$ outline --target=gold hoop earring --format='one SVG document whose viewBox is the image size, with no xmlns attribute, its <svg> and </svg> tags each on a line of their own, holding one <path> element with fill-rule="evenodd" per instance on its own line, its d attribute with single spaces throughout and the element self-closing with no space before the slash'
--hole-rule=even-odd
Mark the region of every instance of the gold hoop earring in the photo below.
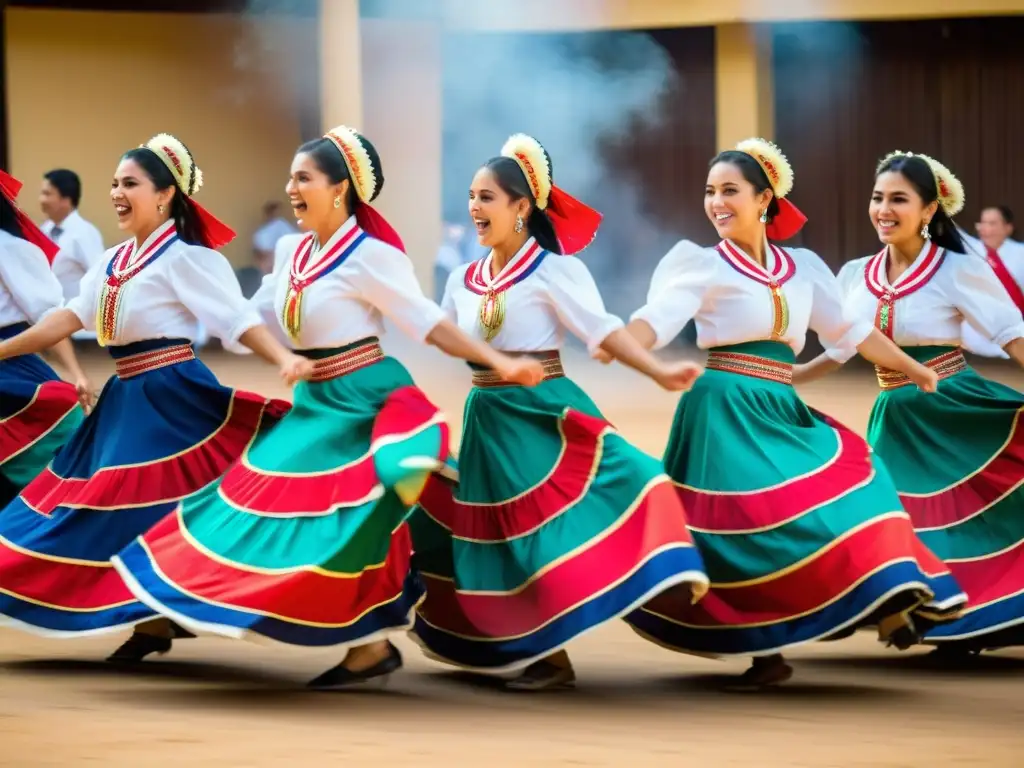
<svg viewBox="0 0 1024 768">
<path fill-rule="evenodd" d="M 515 226 L 515 233 L 521 233 L 523 229 L 524 225 L 524 221 L 521 215 L 517 215 Z"/>
<path fill-rule="evenodd" d="M 920 233 L 921 237 L 926 240 L 930 240 L 929 221 L 923 221 Z"/>
<path fill-rule="evenodd" d="M 762 223 L 767 223 L 768 219 L 767 213 L 767 209 L 763 209 L 758 220 Z"/>
<path fill-rule="evenodd" d="M 336 196 L 333 201 L 333 206 L 335 209 L 339 209 L 341 207 L 342 201 L 340 196 Z"/>
</svg>

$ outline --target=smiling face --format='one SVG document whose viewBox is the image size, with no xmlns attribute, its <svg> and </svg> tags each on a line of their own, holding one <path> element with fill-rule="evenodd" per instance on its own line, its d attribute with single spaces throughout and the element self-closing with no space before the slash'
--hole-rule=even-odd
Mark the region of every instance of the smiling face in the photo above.
<svg viewBox="0 0 1024 768">
<path fill-rule="evenodd" d="M 881 242 L 899 248 L 905 244 L 912 248 L 921 238 L 922 223 L 931 220 L 937 210 L 937 202 L 926 203 L 909 179 L 900 172 L 891 170 L 881 173 L 876 179 L 869 208 L 869 216 Z"/>
<path fill-rule="evenodd" d="M 134 235 L 145 232 L 152 232 L 169 218 L 172 200 L 175 193 L 173 186 L 163 190 L 158 190 L 144 168 L 132 159 L 124 157 L 116 169 L 110 194 L 117 216 L 119 229 Z"/>
<path fill-rule="evenodd" d="M 294 157 L 286 190 L 295 216 L 300 227 L 305 231 L 325 229 L 344 207 L 350 181 L 346 179 L 336 184 L 320 169 L 315 160 L 310 154 L 300 152 Z M 334 205 L 334 200 L 339 197 L 343 203 L 338 209 Z"/>
<path fill-rule="evenodd" d="M 63 197 L 58 189 L 48 179 L 44 178 L 41 186 L 39 198 L 40 208 L 46 217 L 54 221 L 62 221 L 74 208 L 71 199 Z"/>
<path fill-rule="evenodd" d="M 761 212 L 766 210 L 772 198 L 771 190 L 757 192 L 753 184 L 747 181 L 738 165 L 723 160 L 712 166 L 708 174 L 705 193 L 705 208 L 706 214 L 721 238 L 749 243 L 762 239 L 761 231 L 764 225 L 760 222 Z"/>
<path fill-rule="evenodd" d="M 524 221 L 528 218 L 530 203 L 525 197 L 515 200 L 502 188 L 492 170 L 484 166 L 474 176 L 469 192 L 468 208 L 480 245 L 491 248 L 517 236 L 515 229 L 517 218 L 521 216 Z"/>
</svg>

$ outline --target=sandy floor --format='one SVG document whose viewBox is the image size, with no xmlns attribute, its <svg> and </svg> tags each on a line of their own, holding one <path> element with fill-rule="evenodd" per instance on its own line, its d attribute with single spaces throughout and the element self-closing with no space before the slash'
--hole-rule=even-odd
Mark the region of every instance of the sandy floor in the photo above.
<svg viewBox="0 0 1024 768">
<path fill-rule="evenodd" d="M 926 654 L 885 651 L 867 634 L 794 652 L 797 676 L 789 686 L 769 694 L 743 695 L 720 692 L 721 676 L 741 672 L 744 663 L 710 661 L 675 655 L 646 643 L 621 625 L 610 625 L 583 637 L 571 649 L 581 681 L 578 691 L 537 696 L 504 694 L 486 681 L 461 676 L 425 660 L 403 637 L 407 667 L 386 689 L 337 694 L 306 693 L 301 684 L 337 660 L 331 652 L 279 651 L 217 639 L 188 640 L 138 674 L 118 673 L 100 661 L 122 638 L 51 642 L 0 630 L 0 766 L 170 766 L 185 765 L 248 766 L 335 765 L 362 766 L 733 766 L 1011 766 L 1023 764 L 1024 650 L 987 655 L 963 669 L 938 669 Z M 656 454 L 664 446 L 675 398 L 622 368 L 603 368 L 572 356 L 566 365 L 625 434 L 646 450 Z M 862 431 L 874 392 L 871 372 L 860 367 L 803 392 L 811 403 Z M 402 347 L 399 351 L 428 393 L 457 420 L 468 385 L 464 367 L 435 353 Z M 270 370 L 253 361 L 212 353 L 207 359 L 226 383 L 283 395 Z M 1021 388 L 1024 377 L 1004 365 L 986 371 Z M 111 367 L 102 357 L 86 358 L 98 381 Z"/>
</svg>

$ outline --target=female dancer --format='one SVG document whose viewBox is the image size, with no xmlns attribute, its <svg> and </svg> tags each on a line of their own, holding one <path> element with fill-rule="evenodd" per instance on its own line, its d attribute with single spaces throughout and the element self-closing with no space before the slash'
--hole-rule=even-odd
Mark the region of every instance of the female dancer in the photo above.
<svg viewBox="0 0 1024 768">
<path fill-rule="evenodd" d="M 81 294 L 25 331 L 0 344 L 0 360 L 49 347 L 80 329 L 95 330 L 117 363 L 117 375 L 108 381 L 94 409 L 48 466 L 0 514 L 0 622 L 54 636 L 109 632 L 153 618 L 154 612 L 134 598 L 110 563 L 110 558 L 174 507 L 178 501 L 211 483 L 227 469 L 273 412 L 288 405 L 224 387 L 193 354 L 191 345 L 198 321 L 233 347 L 240 343 L 280 366 L 286 380 L 311 374 L 311 365 L 281 347 L 246 305 L 228 261 L 212 249 L 228 241 L 234 234 L 191 199 L 203 180 L 190 152 L 174 137 L 164 134 L 124 154 L 114 176 L 111 197 L 121 229 L 132 237 L 112 250 L 83 279 Z M 171 626 L 164 619 L 141 628 L 111 659 L 132 660 L 170 647 Z"/>
<path fill-rule="evenodd" d="M 390 674 L 402 665 L 400 654 L 386 637 L 411 626 L 411 612 L 424 590 L 410 570 L 411 540 L 406 519 L 430 470 L 441 470 L 449 453 L 447 424 L 396 359 L 384 356 L 378 342 L 384 314 L 411 337 L 433 344 L 452 355 L 489 364 L 511 379 L 529 384 L 539 382 L 543 371 L 535 360 L 514 360 L 468 338 L 422 293 L 398 235 L 370 205 L 385 183 L 380 158 L 369 140 L 343 125 L 297 149 L 286 190 L 302 228 L 310 233 L 281 240 L 276 268 L 251 301 L 261 312 L 273 312 L 301 354 L 315 360 L 313 380 L 296 388 L 293 410 L 273 429 L 255 441 L 221 481 L 188 500 L 120 554 L 114 562 L 140 599 L 189 629 L 239 637 L 265 638 L 302 646 L 348 646 L 344 661 L 310 683 L 311 687 L 334 688 Z"/>
<path fill-rule="evenodd" d="M 88 408 L 92 401 L 92 388 L 79 365 L 70 341 L 65 339 L 53 346 L 53 351 L 76 384 L 65 383 L 38 355 L 23 355 L 13 359 L 0 360 L 0 509 L 10 502 L 24 486 L 41 471 L 82 420 L 82 406 Z M 49 267 L 58 249 L 16 205 L 15 200 L 22 184 L 0 169 L 0 340 L 11 338 L 42 318 L 46 313 L 60 306 L 63 300 L 60 284 Z"/>
<path fill-rule="evenodd" d="M 413 521 L 417 560 L 427 584 L 427 598 L 418 613 L 414 634 L 432 657 L 467 668 L 496 672 L 525 668 L 508 686 L 525 691 L 574 685 L 575 675 L 563 646 L 587 630 L 629 611 L 663 590 L 689 603 L 707 589 L 707 580 L 688 531 L 684 511 L 658 461 L 625 442 L 576 383 L 564 376 L 559 353 L 567 329 L 585 342 L 591 351 L 600 348 L 672 391 L 685 388 L 699 375 L 701 367 L 686 363 L 666 367 L 623 332 L 621 320 L 608 314 L 585 263 L 569 256 L 585 248 L 595 236 L 601 216 L 552 185 L 551 158 L 535 139 L 521 134 L 511 137 L 498 157 L 490 160 L 474 175 L 468 205 L 481 244 L 491 248 L 488 256 L 451 274 L 442 305 L 460 327 L 499 348 L 542 359 L 546 380 L 534 390 L 511 386 L 501 372 L 476 368 L 465 412 L 456 497 L 445 484 L 431 482 Z"/>
<path fill-rule="evenodd" d="M 810 327 L 837 350 L 861 355 L 905 374 L 925 390 L 935 390 L 935 373 L 902 353 L 866 321 L 844 321 L 836 279 L 817 255 L 804 249 L 782 249 L 771 241 L 791 238 L 806 220 L 786 198 L 792 187 L 792 168 L 771 143 L 753 138 L 711 161 L 705 195 L 705 211 L 723 241 L 714 249 L 681 242 L 661 262 L 653 275 L 648 304 L 635 313 L 627 329 L 646 347 L 661 347 L 675 337 L 691 317 L 696 320 L 699 346 L 710 349 L 706 375 L 680 401 L 665 456 L 665 466 L 678 486 L 712 582 L 710 593 L 694 609 L 681 613 L 656 599 L 628 618 L 640 633 L 672 649 L 703 654 L 754 656 L 754 662 L 738 683 L 742 688 L 777 684 L 792 676 L 780 650 L 796 644 L 852 632 L 856 626 L 878 623 L 881 638 L 901 644 L 909 642 L 904 614 L 920 609 L 938 615 L 957 609 L 965 600 L 945 567 L 919 542 L 883 464 L 873 459 L 865 441 L 832 419 L 807 407 L 791 387 L 794 360 Z"/>
<path fill-rule="evenodd" d="M 1021 314 L 989 265 L 967 253 L 951 219 L 963 207 L 963 186 L 944 165 L 925 155 L 894 152 L 879 165 L 868 213 L 884 247 L 878 254 L 849 262 L 840 273 L 848 314 L 875 325 L 914 358 L 938 373 L 938 394 L 924 397 L 888 364 L 877 368 L 881 391 L 872 409 L 867 439 L 891 471 L 903 503 L 924 543 L 945 561 L 969 597 L 970 605 L 959 620 L 926 630 L 924 641 L 952 654 L 1024 644 L 1024 427 L 1020 419 L 1024 396 L 1009 387 L 985 379 L 968 366 L 959 348 L 964 320 L 1020 364 L 1024 364 L 1024 325 Z M 829 361 L 820 357 L 799 371 L 808 380 L 836 368 L 843 355 Z"/>
</svg>

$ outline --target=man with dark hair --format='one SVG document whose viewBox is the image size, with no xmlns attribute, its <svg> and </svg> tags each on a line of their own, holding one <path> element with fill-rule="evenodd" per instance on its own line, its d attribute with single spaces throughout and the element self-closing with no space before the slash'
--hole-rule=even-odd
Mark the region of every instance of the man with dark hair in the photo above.
<svg viewBox="0 0 1024 768">
<path fill-rule="evenodd" d="M 985 260 L 1018 308 L 1024 313 L 1024 244 L 1012 239 L 1014 231 L 1014 214 L 1005 204 L 984 207 L 976 225 L 977 239 L 961 231 L 969 252 Z M 977 330 L 965 322 L 962 337 L 963 346 L 976 354 L 992 357 L 1008 358 L 1007 354 L 991 342 L 983 338 Z"/>
<path fill-rule="evenodd" d="M 40 195 L 40 206 L 47 219 L 40 228 L 61 248 L 53 263 L 53 272 L 61 284 L 66 302 L 79 294 L 81 279 L 90 268 L 100 260 L 105 250 L 102 236 L 97 227 L 83 218 L 77 210 L 81 196 L 81 180 L 75 172 L 65 169 L 55 169 L 44 174 Z"/>
</svg>

